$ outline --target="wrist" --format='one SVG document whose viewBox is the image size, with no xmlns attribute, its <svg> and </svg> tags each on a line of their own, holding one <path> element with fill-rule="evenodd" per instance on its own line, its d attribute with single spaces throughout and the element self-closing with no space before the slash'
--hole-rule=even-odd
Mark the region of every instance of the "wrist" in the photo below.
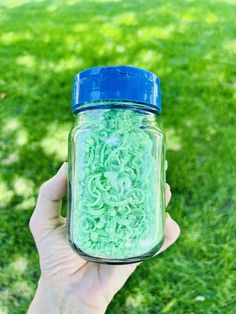
<svg viewBox="0 0 236 314">
<path fill-rule="evenodd" d="M 79 294 L 59 286 L 56 287 L 41 277 L 38 283 L 38 286 L 33 300 L 28 310 L 28 314 L 40 314 L 44 313 L 51 314 L 104 314 L 106 309 L 99 309 L 85 303 L 80 299 Z"/>
</svg>

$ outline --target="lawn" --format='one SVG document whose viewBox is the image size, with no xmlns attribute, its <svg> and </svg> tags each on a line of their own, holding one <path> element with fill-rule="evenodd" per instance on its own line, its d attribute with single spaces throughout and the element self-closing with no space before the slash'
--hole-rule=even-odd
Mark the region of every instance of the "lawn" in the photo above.
<svg viewBox="0 0 236 314">
<path fill-rule="evenodd" d="M 235 30 L 235 1 L 225 0 L 200 1 L 182 0 L 82 1 L 28 1 L 0 0 L 0 228 L 0 314 L 24 314 L 34 293 L 39 275 L 38 257 L 28 225 L 40 184 L 54 174 L 62 162 L 67 159 L 67 134 L 73 122 L 73 117 L 70 110 L 72 78 L 76 72 L 92 66 L 126 64 L 142 67 L 155 72 L 161 79 L 163 99 L 163 112 L 159 121 L 167 134 L 167 154 L 169 165 L 167 177 L 172 189 L 173 197 L 168 210 L 181 226 L 182 233 L 177 243 L 163 254 L 144 262 L 128 281 L 123 289 L 117 294 L 107 310 L 107 314 L 219 314 L 236 314 L 236 299 L 235 295 L 236 279 L 235 257 L 236 249 L 235 229 L 236 221 L 236 144 L 235 66 L 233 56 L 236 51 Z"/>
</svg>

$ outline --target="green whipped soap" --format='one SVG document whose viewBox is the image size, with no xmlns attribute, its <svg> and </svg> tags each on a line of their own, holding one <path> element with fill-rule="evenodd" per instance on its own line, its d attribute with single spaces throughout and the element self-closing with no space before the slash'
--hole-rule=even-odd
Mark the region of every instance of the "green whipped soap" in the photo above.
<svg viewBox="0 0 236 314">
<path fill-rule="evenodd" d="M 156 191 L 157 182 L 161 183 L 158 176 L 160 163 L 157 159 L 159 147 L 156 147 L 156 141 L 152 139 L 153 134 L 145 123 L 146 116 L 131 110 L 115 109 L 100 111 L 96 114 L 87 112 L 86 116 L 82 117 L 81 127 L 77 132 L 75 139 L 75 173 L 73 190 L 74 196 L 72 219 L 72 232 L 73 240 L 78 249 L 91 256 L 118 259 L 143 255 L 152 249 L 158 243 L 162 242 L 163 226 L 162 209 L 157 207 L 161 199 L 160 190 Z"/>
</svg>

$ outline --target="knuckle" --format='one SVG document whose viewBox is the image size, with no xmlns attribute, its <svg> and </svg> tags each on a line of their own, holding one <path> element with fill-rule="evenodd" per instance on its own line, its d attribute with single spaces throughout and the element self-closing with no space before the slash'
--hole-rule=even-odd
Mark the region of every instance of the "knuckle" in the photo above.
<svg viewBox="0 0 236 314">
<path fill-rule="evenodd" d="M 40 187 L 39 190 L 39 194 L 43 195 L 47 194 L 49 186 L 49 181 L 44 182 Z"/>
<path fill-rule="evenodd" d="M 177 223 L 177 239 L 179 237 L 181 233 L 181 229 L 179 225 Z"/>
<path fill-rule="evenodd" d="M 181 230 L 179 225 L 176 221 L 175 223 L 175 239 L 177 240 L 179 237 L 181 233 Z"/>
<path fill-rule="evenodd" d="M 30 219 L 29 222 L 29 228 L 32 234 L 33 234 L 36 226 L 35 215 L 33 214 Z"/>
<path fill-rule="evenodd" d="M 40 218 L 39 220 L 37 216 L 35 213 L 36 212 L 34 212 L 31 217 L 29 222 L 29 226 L 30 230 L 33 235 L 37 234 L 40 230 L 42 226 L 40 222 Z"/>
<path fill-rule="evenodd" d="M 57 178 L 55 177 L 54 179 L 54 177 L 46 181 L 40 186 L 39 191 L 39 196 L 43 197 L 44 198 L 49 198 L 49 199 L 53 198 L 54 191 L 57 184 Z"/>
</svg>

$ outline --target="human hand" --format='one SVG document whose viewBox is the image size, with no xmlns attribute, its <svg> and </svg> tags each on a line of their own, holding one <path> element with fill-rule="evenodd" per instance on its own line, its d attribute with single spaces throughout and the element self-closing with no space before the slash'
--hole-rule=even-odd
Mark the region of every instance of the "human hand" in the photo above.
<svg viewBox="0 0 236 314">
<path fill-rule="evenodd" d="M 106 308 L 117 291 L 121 288 L 132 273 L 140 263 L 121 265 L 113 265 L 94 263 L 85 260 L 72 250 L 66 238 L 66 219 L 61 216 L 61 198 L 66 195 L 67 183 L 67 163 L 64 163 L 56 175 L 42 185 L 39 194 L 35 210 L 30 220 L 30 228 L 34 238 L 39 254 L 40 261 L 41 275 L 36 293 L 29 309 L 28 314 L 48 313 L 49 314 L 59 313 L 68 314 L 98 314 L 105 313 Z M 165 240 L 163 245 L 157 254 L 165 250 L 174 243 L 180 234 L 180 230 L 178 224 L 167 214 L 166 221 Z M 166 204 L 168 205 L 171 197 L 170 188 L 166 184 Z"/>
</svg>

